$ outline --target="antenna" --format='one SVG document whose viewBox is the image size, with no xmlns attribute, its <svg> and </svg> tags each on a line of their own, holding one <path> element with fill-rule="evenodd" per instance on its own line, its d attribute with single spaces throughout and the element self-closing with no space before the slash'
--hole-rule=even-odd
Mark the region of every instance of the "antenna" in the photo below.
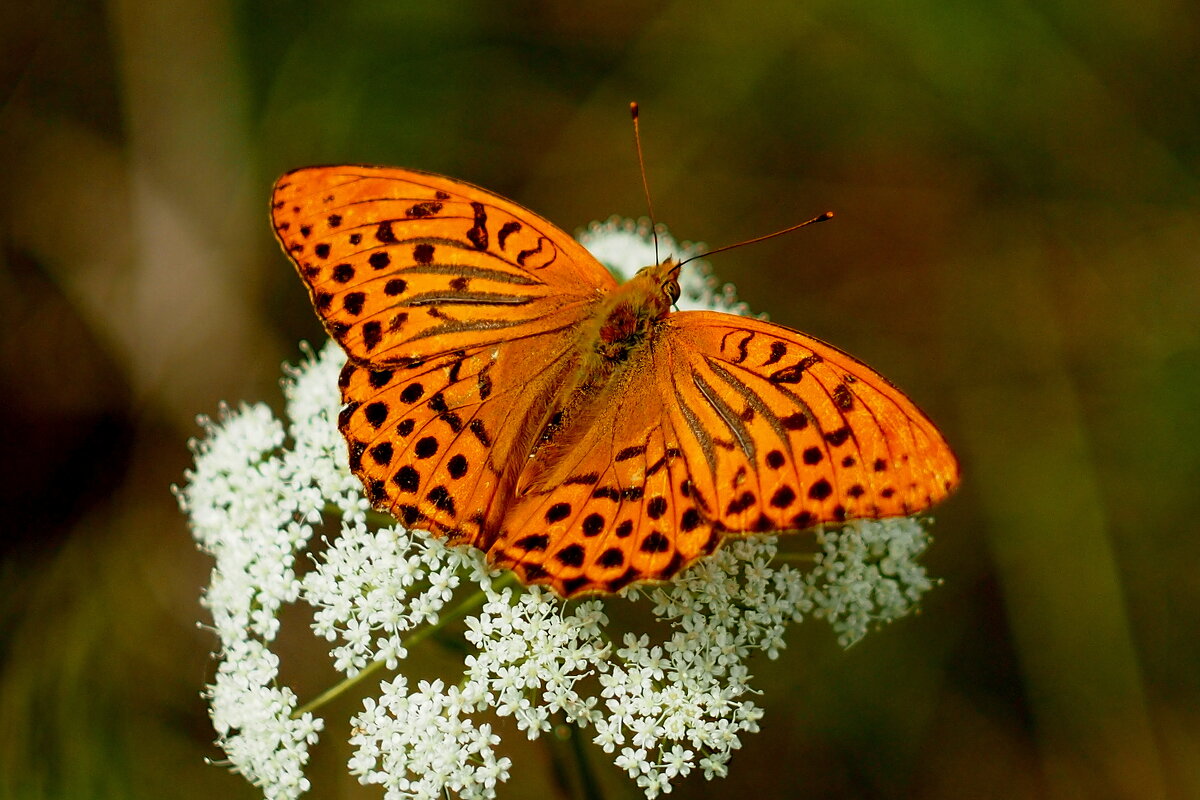
<svg viewBox="0 0 1200 800">
<path fill-rule="evenodd" d="M 630 102 L 630 110 L 633 124 L 636 150 L 638 157 L 640 172 L 650 219 L 655 251 L 655 264 L 659 263 L 657 227 L 649 190 L 639 132 L 639 106 L 637 102 Z"/>
<path fill-rule="evenodd" d="M 691 257 L 680 264 L 680 266 L 694 260 L 739 247 L 759 242 L 789 233 L 812 224 L 826 221 L 833 218 L 833 212 L 828 211 L 818 216 L 793 226 L 762 236 L 717 248 Z"/>
</svg>

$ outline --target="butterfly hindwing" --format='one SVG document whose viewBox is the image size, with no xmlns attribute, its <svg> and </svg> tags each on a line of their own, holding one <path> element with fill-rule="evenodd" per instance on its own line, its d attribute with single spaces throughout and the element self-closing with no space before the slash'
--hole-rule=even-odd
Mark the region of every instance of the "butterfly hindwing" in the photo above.
<svg viewBox="0 0 1200 800">
<path fill-rule="evenodd" d="M 340 377 L 344 407 L 338 422 L 349 446 L 351 470 L 361 479 L 372 506 L 392 514 L 406 525 L 434 531 L 455 540 L 479 545 L 503 510 L 512 481 L 511 463 L 523 459 L 523 422 L 536 413 L 541 398 L 552 392 L 564 371 L 570 369 L 572 350 L 563 338 L 548 334 L 498 346 L 472 347 L 424 362 L 379 369 L 348 362 Z"/>
<path fill-rule="evenodd" d="M 718 545 L 720 540 L 691 493 L 688 467 L 656 382 L 649 350 L 627 368 L 628 381 L 618 383 L 588 402 L 600 410 L 579 430 L 562 432 L 569 440 L 549 473 L 544 473 L 516 499 L 488 555 L 494 564 L 515 570 L 525 583 L 546 583 L 562 596 L 615 592 L 635 582 L 666 580 Z"/>
<path fill-rule="evenodd" d="M 578 323 L 601 292 L 616 285 L 611 276 L 583 247 L 546 220 L 499 196 L 466 183 L 418 171 L 364 166 L 302 168 L 281 177 L 274 189 L 272 216 L 277 237 L 297 268 L 328 331 L 354 360 L 380 367 L 428 358 L 451 350 L 503 342 L 555 330 L 565 330 Z"/>
</svg>

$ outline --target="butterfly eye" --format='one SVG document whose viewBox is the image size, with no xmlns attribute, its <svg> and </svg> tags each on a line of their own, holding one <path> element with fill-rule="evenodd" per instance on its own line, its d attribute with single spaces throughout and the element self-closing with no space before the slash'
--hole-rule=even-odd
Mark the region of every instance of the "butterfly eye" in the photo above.
<svg viewBox="0 0 1200 800">
<path fill-rule="evenodd" d="M 680 288 L 678 282 L 675 280 L 670 280 L 662 284 L 662 291 L 669 297 L 672 304 L 676 302 L 680 295 Z"/>
</svg>

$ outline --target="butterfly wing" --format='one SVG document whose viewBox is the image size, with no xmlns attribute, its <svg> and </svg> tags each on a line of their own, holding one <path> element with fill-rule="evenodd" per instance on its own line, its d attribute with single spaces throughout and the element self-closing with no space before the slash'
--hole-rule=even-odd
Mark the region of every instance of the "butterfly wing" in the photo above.
<svg viewBox="0 0 1200 800">
<path fill-rule="evenodd" d="M 495 564 L 512 568 L 527 582 L 548 584 L 562 595 L 616 591 L 634 581 L 666 579 L 716 547 L 725 533 L 799 530 L 821 523 L 912 514 L 944 498 L 958 482 L 958 463 L 938 430 L 908 398 L 872 369 L 834 347 L 782 326 L 714 312 L 683 312 L 666 316 L 642 356 L 595 402 L 601 410 L 566 448 L 572 454 L 513 505 L 489 554 Z"/>
<path fill-rule="evenodd" d="M 533 461 L 517 484 L 522 489 L 505 517 L 487 555 L 495 565 L 515 570 L 523 582 L 546 584 L 564 597 L 585 593 L 613 593 L 636 581 L 665 580 L 720 544 L 720 534 L 701 512 L 690 492 L 691 474 L 682 449 L 682 440 L 671 420 L 669 392 L 664 394 L 660 347 L 645 349 L 600 393 L 586 402 L 597 412 L 578 428 L 561 432 L 566 441 L 553 448 L 553 465 L 548 471 Z"/>
<path fill-rule="evenodd" d="M 794 530 L 850 518 L 879 518 L 917 513 L 945 498 L 959 482 L 959 464 L 942 435 L 921 410 L 887 379 L 845 352 L 805 334 L 771 323 L 709 312 L 688 312 L 667 316 L 662 340 L 669 366 L 670 417 L 680 436 L 697 497 L 705 499 L 709 518 L 726 531 Z"/>
<path fill-rule="evenodd" d="M 351 358 L 341 377 L 344 408 L 338 423 L 349 444 L 352 465 L 373 504 L 406 522 L 487 548 L 493 563 L 514 568 L 527 583 L 546 583 L 565 596 L 591 591 L 613 592 L 634 581 L 666 579 L 718 545 L 725 532 L 788 530 L 854 517 L 884 517 L 918 512 L 946 496 L 958 482 L 958 464 L 937 429 L 901 392 L 868 367 L 829 345 L 781 326 L 712 312 L 675 313 L 659 322 L 646 345 L 587 401 L 594 406 L 571 431 L 549 445 L 555 458 L 532 465 L 525 457 L 580 366 L 579 326 L 616 282 L 588 252 L 546 220 L 497 195 L 459 181 L 410 170 L 342 165 L 296 170 L 277 182 L 272 206 L 276 235 L 292 258 L 326 327 Z"/>
<path fill-rule="evenodd" d="M 330 166 L 298 169 L 283 176 L 275 185 L 271 214 L 277 238 L 294 263 L 327 330 L 353 360 L 377 367 L 397 366 L 458 350 L 518 339 L 574 326 L 597 298 L 617 284 L 610 274 L 578 243 L 545 219 L 496 194 L 460 181 L 414 170 L 365 166 Z"/>
<path fill-rule="evenodd" d="M 351 470 L 358 476 L 373 507 L 388 512 L 408 526 L 429 530 L 459 541 L 483 546 L 510 494 L 516 471 L 527 455 L 531 421 L 543 417 L 546 401 L 574 363 L 574 341 L 555 334 L 542 334 L 497 345 L 468 347 L 447 356 L 408 365 L 377 369 L 348 361 L 340 378 L 344 403 L 338 424 L 349 445 Z"/>
<path fill-rule="evenodd" d="M 344 406 L 338 423 L 349 447 L 351 465 L 373 505 L 406 523 L 477 544 L 508 497 L 528 436 L 577 356 L 574 332 L 598 298 L 615 286 L 615 280 L 584 248 L 548 221 L 504 198 L 461 181 L 412 170 L 364 166 L 300 168 L 280 178 L 275 187 L 271 214 L 277 237 L 295 265 L 326 328 L 351 359 L 340 377 Z"/>
</svg>

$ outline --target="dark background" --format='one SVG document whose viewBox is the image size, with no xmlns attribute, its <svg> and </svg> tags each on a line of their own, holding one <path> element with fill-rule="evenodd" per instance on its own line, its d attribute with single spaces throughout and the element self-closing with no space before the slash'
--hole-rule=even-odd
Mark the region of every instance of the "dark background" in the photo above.
<svg viewBox="0 0 1200 800">
<path fill-rule="evenodd" d="M 442 172 L 499 191 L 572 230 L 600 217 L 644 213 L 626 103 L 641 101 L 646 160 L 657 212 L 676 235 L 718 245 L 768 232 L 832 208 L 835 222 L 712 259 L 754 309 L 848 348 L 906 388 L 943 428 L 963 460 L 964 486 L 939 512 L 928 567 L 945 581 L 913 616 L 842 652 L 820 622 L 797 627 L 781 660 L 753 662 L 767 715 L 720 781 L 686 780 L 673 797 L 1184 798 L 1200 796 L 1200 525 L 1200 218 L 1197 192 L 1200 10 L 1183 0 L 1104 2 L 978 0 L 553 3 L 367 0 L 336 2 L 59 2 L 5 3 L 0 21 L 0 302 L 4 526 L 0 556 L 0 796 L 24 798 L 254 798 L 255 789 L 202 759 L 219 757 L 199 692 L 214 672 L 197 598 L 211 562 L 195 550 L 169 487 L 183 480 L 197 413 L 215 414 L 220 400 L 280 403 L 279 364 L 322 335 L 299 281 L 274 242 L 266 217 L 270 184 L 282 170 L 313 163 L 378 162 Z M 313 797 L 381 797 L 344 775 L 347 704 L 333 708 L 312 768 Z M 546 751 L 508 729 L 505 748 L 516 762 L 506 798 L 551 790 Z M 307 697 L 330 678 L 322 659 L 285 652 L 285 675 Z M 602 768 L 606 795 L 630 796 L 624 776 Z"/>
</svg>

